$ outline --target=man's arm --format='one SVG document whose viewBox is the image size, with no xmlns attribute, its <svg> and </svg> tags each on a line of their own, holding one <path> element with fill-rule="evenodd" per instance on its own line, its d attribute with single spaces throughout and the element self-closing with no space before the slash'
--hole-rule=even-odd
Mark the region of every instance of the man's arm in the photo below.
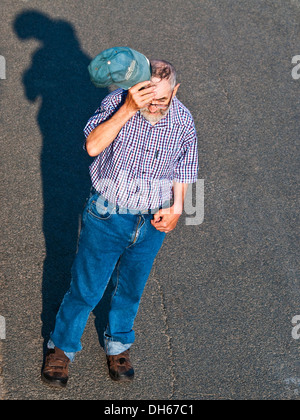
<svg viewBox="0 0 300 420">
<path fill-rule="evenodd" d="M 144 108 L 147 104 L 151 102 L 154 97 L 154 87 L 146 87 L 151 83 L 147 81 L 138 84 L 130 89 L 129 89 L 127 97 L 122 107 L 108 120 L 102 123 L 91 132 L 87 138 L 85 147 L 88 154 L 93 157 L 97 156 L 107 148 L 115 139 L 124 125 L 135 115 L 138 110 Z"/>
<path fill-rule="evenodd" d="M 154 217 L 152 224 L 156 229 L 167 233 L 173 230 L 176 226 L 183 210 L 184 202 L 189 184 L 193 184 L 197 181 L 198 165 L 197 137 L 193 119 L 191 118 L 180 157 L 175 165 L 174 172 L 173 190 L 174 194 L 174 205 L 169 209 L 159 211 Z"/>
<path fill-rule="evenodd" d="M 168 233 L 172 231 L 176 227 L 180 217 L 183 211 L 184 202 L 187 190 L 189 184 L 185 184 L 176 182 L 174 182 L 174 203 L 172 207 L 168 209 L 162 209 L 156 214 L 151 222 L 154 227 L 158 230 L 162 232 Z"/>
</svg>

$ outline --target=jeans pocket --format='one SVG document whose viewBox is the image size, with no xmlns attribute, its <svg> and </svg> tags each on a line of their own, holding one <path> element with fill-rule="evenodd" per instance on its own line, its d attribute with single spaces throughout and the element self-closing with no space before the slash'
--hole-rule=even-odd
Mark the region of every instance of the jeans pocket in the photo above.
<svg viewBox="0 0 300 420">
<path fill-rule="evenodd" d="M 108 202 L 108 201 L 102 199 L 102 197 L 97 198 L 99 199 L 93 199 L 90 203 L 87 212 L 93 217 L 99 220 L 108 220 L 111 216 L 113 212 L 114 208 Z"/>
</svg>

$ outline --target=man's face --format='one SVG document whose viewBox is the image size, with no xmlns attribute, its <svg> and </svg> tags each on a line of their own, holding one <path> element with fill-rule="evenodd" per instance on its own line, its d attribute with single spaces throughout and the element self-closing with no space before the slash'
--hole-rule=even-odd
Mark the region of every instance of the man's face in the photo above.
<svg viewBox="0 0 300 420">
<path fill-rule="evenodd" d="M 151 103 L 146 107 L 140 110 L 141 115 L 148 121 L 151 123 L 157 123 L 168 114 L 171 104 L 173 96 L 175 96 L 177 90 L 177 86 L 172 92 L 171 86 L 168 80 L 164 79 L 163 80 L 156 78 L 151 78 L 151 85 L 155 87 L 155 96 Z"/>
</svg>

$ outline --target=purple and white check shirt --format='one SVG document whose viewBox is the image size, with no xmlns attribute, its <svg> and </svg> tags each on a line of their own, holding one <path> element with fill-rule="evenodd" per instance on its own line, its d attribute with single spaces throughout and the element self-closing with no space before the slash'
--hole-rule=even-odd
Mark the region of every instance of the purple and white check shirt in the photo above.
<svg viewBox="0 0 300 420">
<path fill-rule="evenodd" d="M 142 210 L 158 208 L 171 199 L 173 193 L 172 188 L 174 182 L 191 184 L 197 182 L 198 165 L 197 136 L 193 119 L 189 111 L 175 96 L 168 114 L 161 120 L 153 126 L 138 112 L 125 124 L 114 141 L 96 158 L 90 167 L 90 174 L 93 187 L 109 201 L 123 208 Z M 126 99 L 127 92 L 119 88 L 105 98 L 93 117 L 90 118 L 84 130 L 85 138 L 98 126 L 110 118 L 120 107 Z"/>
</svg>

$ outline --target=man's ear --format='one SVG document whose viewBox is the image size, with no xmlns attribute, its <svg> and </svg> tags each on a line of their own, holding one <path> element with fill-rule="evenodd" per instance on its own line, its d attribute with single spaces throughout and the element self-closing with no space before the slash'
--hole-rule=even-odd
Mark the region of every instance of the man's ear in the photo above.
<svg viewBox="0 0 300 420">
<path fill-rule="evenodd" d="M 173 96 L 171 97 L 174 97 L 176 95 L 178 90 L 180 86 L 180 83 L 176 85 L 173 92 Z"/>
</svg>

